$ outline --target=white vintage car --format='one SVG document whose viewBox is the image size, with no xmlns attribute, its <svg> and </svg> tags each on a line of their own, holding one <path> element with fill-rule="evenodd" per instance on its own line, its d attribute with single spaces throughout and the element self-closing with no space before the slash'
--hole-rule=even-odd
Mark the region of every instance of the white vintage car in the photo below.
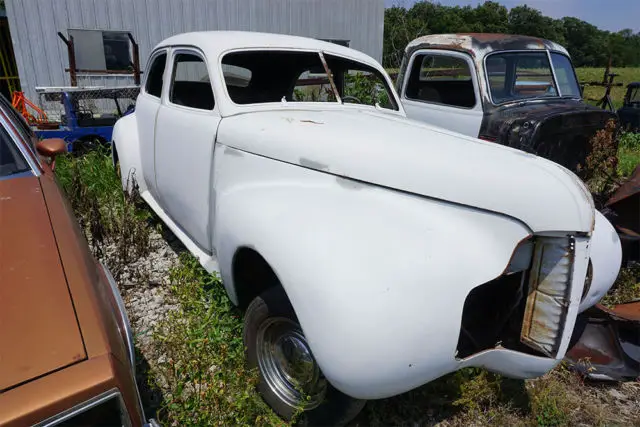
<svg viewBox="0 0 640 427">
<path fill-rule="evenodd" d="M 590 193 L 574 175 L 559 165 L 530 154 L 408 120 L 387 74 L 375 60 L 356 51 L 330 43 L 291 36 L 235 32 L 205 32 L 177 35 L 160 43 L 152 52 L 135 113 L 118 120 L 113 134 L 114 162 L 119 162 L 124 189 L 130 188 L 134 177 L 143 198 L 209 272 L 219 271 L 230 299 L 245 310 L 245 334 L 248 362 L 260 370 L 260 391 L 273 409 L 286 419 L 301 407 L 308 422 L 325 425 L 343 422 L 357 413 L 366 399 L 384 398 L 402 393 L 463 367 L 483 367 L 515 378 L 541 376 L 558 364 L 566 352 L 578 312 L 597 301 L 610 286 L 619 268 L 619 243 L 610 224 L 594 210 Z M 594 260 L 588 275 L 590 254 L 605 254 Z"/>
</svg>

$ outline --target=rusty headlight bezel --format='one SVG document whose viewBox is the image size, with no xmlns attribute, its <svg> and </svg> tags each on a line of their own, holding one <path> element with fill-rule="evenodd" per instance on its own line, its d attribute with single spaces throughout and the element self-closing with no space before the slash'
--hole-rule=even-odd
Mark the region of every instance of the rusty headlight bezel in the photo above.
<svg viewBox="0 0 640 427">
<path fill-rule="evenodd" d="M 534 349 L 550 357 L 556 357 L 560 346 L 569 309 L 572 287 L 573 271 L 575 260 L 575 239 L 572 235 L 563 237 L 537 237 L 528 279 L 528 296 L 526 302 L 521 334 L 521 342 Z"/>
</svg>

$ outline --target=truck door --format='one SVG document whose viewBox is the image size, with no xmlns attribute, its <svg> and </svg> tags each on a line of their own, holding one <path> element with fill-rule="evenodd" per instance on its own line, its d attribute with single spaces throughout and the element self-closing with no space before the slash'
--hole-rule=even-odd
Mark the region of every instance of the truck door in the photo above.
<svg viewBox="0 0 640 427">
<path fill-rule="evenodd" d="M 483 116 L 483 112 L 476 72 L 471 58 L 464 53 L 449 51 L 419 50 L 414 53 L 410 59 L 401 89 L 401 101 L 408 117 L 417 120 L 474 137 L 478 137 Z"/>
</svg>

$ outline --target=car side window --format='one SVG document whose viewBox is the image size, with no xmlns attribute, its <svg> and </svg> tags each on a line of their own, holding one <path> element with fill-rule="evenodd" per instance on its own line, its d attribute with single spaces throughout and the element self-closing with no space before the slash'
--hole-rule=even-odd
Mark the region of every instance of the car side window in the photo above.
<svg viewBox="0 0 640 427">
<path fill-rule="evenodd" d="M 206 64 L 202 58 L 198 55 L 190 53 L 179 53 L 175 55 L 172 75 L 170 95 L 169 98 L 171 103 L 192 108 L 207 110 L 213 110 L 214 106 L 214 96 Z"/>
<path fill-rule="evenodd" d="M 471 70 L 468 62 L 461 57 L 442 54 L 418 54 L 414 58 L 405 94 L 408 99 L 470 109 L 476 105 L 476 99 Z"/>
<path fill-rule="evenodd" d="M 149 69 L 145 87 L 145 91 L 149 94 L 156 97 L 160 98 L 161 97 L 163 82 L 164 73 L 167 57 L 167 53 L 163 53 L 155 57 Z"/>
</svg>

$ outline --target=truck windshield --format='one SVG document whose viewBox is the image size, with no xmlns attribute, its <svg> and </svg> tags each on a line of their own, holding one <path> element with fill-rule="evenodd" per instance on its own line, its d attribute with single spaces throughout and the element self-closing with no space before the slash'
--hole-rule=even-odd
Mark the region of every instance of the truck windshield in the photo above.
<svg viewBox="0 0 640 427">
<path fill-rule="evenodd" d="M 580 91 L 572 65 L 568 57 L 558 53 L 551 53 L 553 64 L 550 64 L 546 51 L 530 52 L 502 52 L 488 56 L 486 60 L 486 71 L 493 102 L 497 104 L 512 101 L 534 98 L 543 98 L 565 96 L 580 97 Z M 557 84 L 554 80 L 553 72 L 556 74 Z"/>
</svg>

